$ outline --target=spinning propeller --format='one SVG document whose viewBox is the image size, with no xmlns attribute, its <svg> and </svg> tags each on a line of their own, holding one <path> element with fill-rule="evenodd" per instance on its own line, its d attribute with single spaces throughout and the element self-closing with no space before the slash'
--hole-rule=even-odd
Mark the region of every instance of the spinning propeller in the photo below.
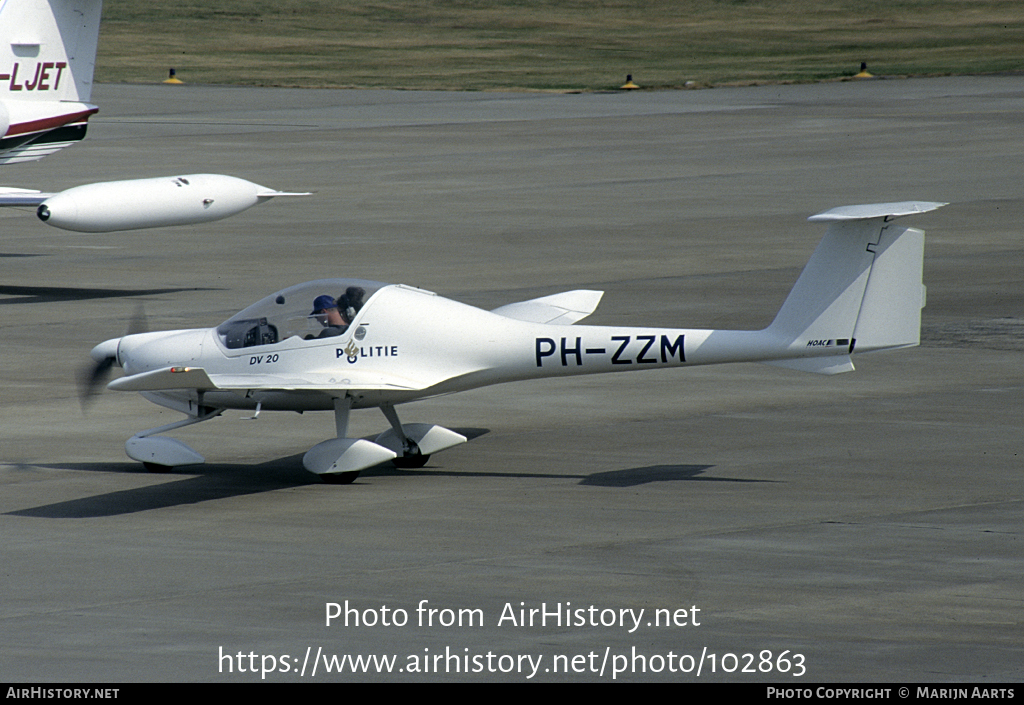
<svg viewBox="0 0 1024 705">
<path fill-rule="evenodd" d="M 77 376 L 80 400 L 83 410 L 87 410 L 93 399 L 107 383 L 112 369 L 117 363 L 117 350 L 119 339 L 115 339 L 112 345 L 105 348 L 98 346 L 93 350 L 94 364 L 80 370 Z M 139 302 L 130 321 L 125 335 L 148 332 L 148 323 L 143 304 Z"/>
</svg>

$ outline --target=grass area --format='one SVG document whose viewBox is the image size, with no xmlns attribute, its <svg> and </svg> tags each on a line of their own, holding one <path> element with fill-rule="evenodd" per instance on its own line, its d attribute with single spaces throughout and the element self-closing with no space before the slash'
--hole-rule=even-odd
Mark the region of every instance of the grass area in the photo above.
<svg viewBox="0 0 1024 705">
<path fill-rule="evenodd" d="M 923 75 L 1024 71 L 1024 2 L 1017 0 L 636 0 L 215 0 L 157 3 L 150 0 L 106 0 L 96 75 L 100 82 L 158 82 L 172 66 L 185 82 L 314 87 L 374 87 L 475 90 L 598 90 L 619 87 L 630 73 L 641 87 L 661 88 L 682 86 L 828 80 L 856 74 L 862 60 L 875 75 Z"/>
</svg>

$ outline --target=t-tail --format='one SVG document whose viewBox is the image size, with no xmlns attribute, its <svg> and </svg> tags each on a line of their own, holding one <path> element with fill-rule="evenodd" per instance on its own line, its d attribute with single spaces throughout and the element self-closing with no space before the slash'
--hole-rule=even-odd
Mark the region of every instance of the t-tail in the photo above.
<svg viewBox="0 0 1024 705">
<path fill-rule="evenodd" d="M 810 217 L 809 221 L 829 223 L 827 231 L 771 325 L 763 332 L 773 338 L 780 358 L 767 363 L 810 372 L 832 374 L 854 370 L 850 354 L 914 346 L 920 343 L 921 310 L 926 302 L 923 278 L 924 231 L 893 224 L 895 218 L 932 211 L 947 204 L 930 202 L 900 202 L 839 207 Z"/>
<path fill-rule="evenodd" d="M 824 375 L 853 371 L 852 354 L 919 345 L 921 313 L 925 298 L 923 275 L 924 232 L 893 223 L 896 218 L 933 211 L 946 203 L 904 202 L 839 207 L 812 217 L 808 220 L 828 223 L 827 230 L 770 326 L 760 330 L 672 329 L 570 325 L 593 311 L 601 292 L 570 292 L 503 307 L 494 311 L 504 316 L 543 324 L 535 329 L 533 355 L 523 358 L 523 376 L 555 376 L 742 362 L 761 362 Z"/>
<path fill-rule="evenodd" d="M 102 5 L 102 0 L 0 0 L 0 164 L 34 160 L 84 138 L 87 118 L 98 110 L 90 103 Z"/>
</svg>

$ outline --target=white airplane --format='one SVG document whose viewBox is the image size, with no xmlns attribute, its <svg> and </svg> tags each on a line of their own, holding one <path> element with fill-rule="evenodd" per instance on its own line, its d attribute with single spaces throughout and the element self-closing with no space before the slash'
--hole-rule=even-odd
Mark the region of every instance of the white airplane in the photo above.
<svg viewBox="0 0 1024 705">
<path fill-rule="evenodd" d="M 39 159 L 84 138 L 89 117 L 99 110 L 90 100 L 101 14 L 102 0 L 0 0 L 0 164 L 11 164 Z M 276 196 L 309 195 L 276 191 L 239 178 L 215 174 L 190 175 L 85 184 L 55 194 L 0 186 L 0 206 L 35 207 L 39 218 L 49 225 L 78 232 L 102 232 L 206 222 L 225 218 Z"/>
<path fill-rule="evenodd" d="M 289 287 L 249 306 L 215 328 L 130 334 L 98 344 L 90 353 L 97 364 L 91 387 L 115 364 L 126 374 L 108 384 L 108 389 L 140 392 L 150 401 L 186 414 L 181 421 L 138 433 L 126 443 L 127 454 L 153 470 L 204 462 L 203 456 L 179 441 L 156 435 L 216 417 L 228 409 L 261 410 L 334 411 L 337 437 L 315 445 L 302 459 L 305 467 L 328 482 L 351 483 L 361 470 L 390 460 L 400 467 L 422 467 L 429 455 L 467 441 L 464 436 L 436 425 L 400 423 L 394 407 L 400 403 L 499 383 L 545 377 L 756 361 L 822 374 L 851 371 L 852 354 L 918 345 L 925 290 L 922 280 L 924 232 L 892 223 L 895 218 L 939 209 L 943 203 L 906 202 L 840 207 L 809 218 L 829 224 L 826 233 L 770 326 L 758 331 L 675 329 L 573 325 L 596 310 L 601 291 L 569 291 L 484 311 L 417 288 L 359 280 L 327 279 Z M 379 407 L 392 426 L 374 440 L 347 438 L 350 410 Z"/>
</svg>

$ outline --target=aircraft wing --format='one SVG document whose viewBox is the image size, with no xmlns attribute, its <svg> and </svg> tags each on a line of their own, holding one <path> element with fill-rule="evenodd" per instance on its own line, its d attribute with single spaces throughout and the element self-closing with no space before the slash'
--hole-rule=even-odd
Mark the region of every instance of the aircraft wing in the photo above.
<svg viewBox="0 0 1024 705">
<path fill-rule="evenodd" d="M 176 389 L 216 389 L 217 385 L 213 383 L 203 368 L 177 367 L 168 367 L 119 378 L 109 383 L 107 388 L 119 391 L 152 391 Z"/>
<path fill-rule="evenodd" d="M 491 312 L 505 317 L 526 322 L 565 325 L 575 323 L 590 315 L 597 307 L 603 295 L 603 291 L 587 290 L 574 290 L 524 301 L 508 304 L 492 310 Z"/>
<path fill-rule="evenodd" d="M 35 207 L 39 205 L 44 201 L 54 194 L 32 190 L 9 187 L 0 187 L 0 207 Z"/>
<path fill-rule="evenodd" d="M 232 391 L 247 390 L 313 391 L 322 390 L 421 390 L 429 386 L 409 379 L 372 373 L 362 373 L 347 370 L 343 376 L 336 373 L 269 374 L 208 374 L 205 369 L 197 367 L 168 367 L 119 378 L 109 383 L 107 388 L 117 391 L 161 391 L 179 389 L 218 390 Z"/>
</svg>

